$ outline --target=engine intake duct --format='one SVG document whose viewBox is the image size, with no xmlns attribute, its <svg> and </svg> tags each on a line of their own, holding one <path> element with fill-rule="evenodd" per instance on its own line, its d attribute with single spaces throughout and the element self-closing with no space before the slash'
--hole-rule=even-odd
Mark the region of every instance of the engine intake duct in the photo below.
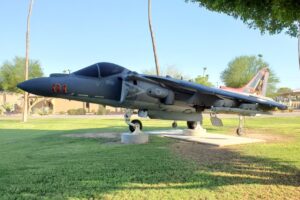
<svg viewBox="0 0 300 200">
<path fill-rule="evenodd" d="M 164 104 L 169 105 L 175 104 L 174 103 L 174 92 L 170 90 L 160 87 L 152 87 L 147 90 L 147 95 L 148 95 L 155 98 L 162 99 Z"/>
</svg>

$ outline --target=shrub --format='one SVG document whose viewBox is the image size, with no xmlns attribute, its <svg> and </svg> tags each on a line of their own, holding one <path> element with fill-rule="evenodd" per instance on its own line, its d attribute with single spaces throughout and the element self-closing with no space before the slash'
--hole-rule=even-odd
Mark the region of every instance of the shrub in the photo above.
<svg viewBox="0 0 300 200">
<path fill-rule="evenodd" d="M 105 115 L 107 112 L 105 106 L 101 105 L 99 105 L 98 110 L 96 114 L 99 115 Z"/>
<path fill-rule="evenodd" d="M 52 114 L 52 110 L 48 107 L 44 107 L 46 108 L 40 109 L 41 110 L 37 113 L 40 115 L 47 115 Z"/>
<path fill-rule="evenodd" d="M 43 115 L 48 115 L 52 113 L 52 111 L 49 107 L 46 107 L 42 108 L 36 108 L 32 110 L 33 115 L 34 114 Z"/>
<path fill-rule="evenodd" d="M 77 108 L 79 109 L 70 109 L 66 112 L 70 115 L 85 115 L 86 113 L 85 109 L 81 108 Z"/>
<path fill-rule="evenodd" d="M 14 110 L 14 106 L 8 103 L 3 104 L 2 106 L 5 110 L 7 112 L 12 112 Z"/>
</svg>

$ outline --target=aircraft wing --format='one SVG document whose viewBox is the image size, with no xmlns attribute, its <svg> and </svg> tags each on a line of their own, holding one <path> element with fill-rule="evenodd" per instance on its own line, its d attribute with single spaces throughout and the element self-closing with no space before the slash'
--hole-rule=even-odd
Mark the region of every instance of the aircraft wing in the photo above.
<svg viewBox="0 0 300 200">
<path fill-rule="evenodd" d="M 248 103 L 252 103 L 259 104 L 266 107 L 271 108 L 277 108 L 283 110 L 288 108 L 284 105 L 276 102 L 272 100 L 261 98 L 257 96 L 243 94 L 227 91 L 217 88 L 210 87 L 199 84 L 192 82 L 185 81 L 172 78 L 155 76 L 147 75 L 143 75 L 142 74 L 143 78 L 149 79 L 158 83 L 164 85 L 173 89 L 178 90 L 185 91 L 189 93 L 191 92 L 210 95 L 213 95 L 223 99 L 228 99 L 235 100 L 241 102 Z"/>
</svg>

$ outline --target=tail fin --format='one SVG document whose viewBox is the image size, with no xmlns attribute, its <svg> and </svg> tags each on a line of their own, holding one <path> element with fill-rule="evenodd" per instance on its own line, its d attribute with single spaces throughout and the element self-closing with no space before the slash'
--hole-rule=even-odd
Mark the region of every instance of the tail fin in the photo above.
<svg viewBox="0 0 300 200">
<path fill-rule="evenodd" d="M 269 78 L 269 72 L 268 68 L 263 68 L 252 78 L 250 82 L 243 87 L 243 92 L 248 93 L 254 94 L 261 95 L 265 96 L 266 94 L 268 78 Z"/>
<path fill-rule="evenodd" d="M 221 87 L 221 89 L 232 91 L 247 93 L 259 95 L 264 96 L 266 95 L 268 78 L 269 78 L 269 69 L 267 68 L 263 68 L 251 79 L 249 83 L 248 83 L 244 86 L 240 88 L 237 88 Z"/>
</svg>

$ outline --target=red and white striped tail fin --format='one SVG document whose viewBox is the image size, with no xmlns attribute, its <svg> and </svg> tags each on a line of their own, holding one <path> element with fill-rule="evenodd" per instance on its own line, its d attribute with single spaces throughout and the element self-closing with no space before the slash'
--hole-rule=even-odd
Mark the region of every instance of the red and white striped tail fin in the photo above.
<svg viewBox="0 0 300 200">
<path fill-rule="evenodd" d="M 230 91 L 246 93 L 253 94 L 257 95 L 264 96 L 266 95 L 268 79 L 269 77 L 269 70 L 268 68 L 264 68 L 260 70 L 246 85 L 240 88 L 233 88 L 222 86 L 220 88 L 225 90 Z"/>
</svg>

